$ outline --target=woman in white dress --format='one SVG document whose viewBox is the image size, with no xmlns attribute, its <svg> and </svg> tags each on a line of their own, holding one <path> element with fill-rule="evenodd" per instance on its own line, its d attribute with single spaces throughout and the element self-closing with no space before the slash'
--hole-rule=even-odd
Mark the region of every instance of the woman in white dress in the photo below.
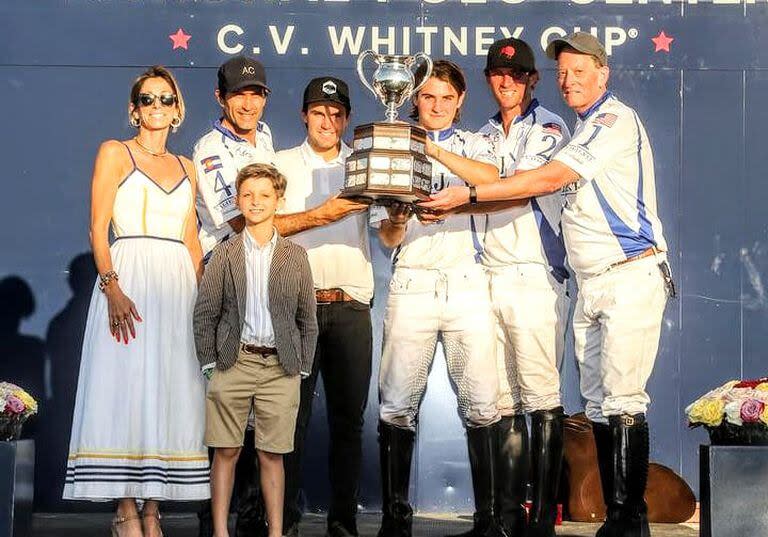
<svg viewBox="0 0 768 537">
<path fill-rule="evenodd" d="M 195 354 L 191 317 L 201 268 L 201 249 L 197 238 L 195 210 L 195 172 L 190 160 L 173 155 L 165 148 L 169 131 L 179 126 L 184 118 L 184 102 L 176 80 L 166 69 L 156 66 L 139 76 L 132 87 L 129 108 L 130 123 L 138 130 L 136 137 L 123 142 L 112 140 L 102 143 L 96 159 L 92 181 L 91 242 L 98 273 L 87 318 L 63 498 L 95 501 L 118 500 L 112 527 L 114 537 L 161 537 L 159 503 L 163 500 L 200 500 L 209 498 L 208 455 L 203 443 L 204 423 L 204 387 Z M 116 241 L 108 245 L 110 222 Z"/>
</svg>

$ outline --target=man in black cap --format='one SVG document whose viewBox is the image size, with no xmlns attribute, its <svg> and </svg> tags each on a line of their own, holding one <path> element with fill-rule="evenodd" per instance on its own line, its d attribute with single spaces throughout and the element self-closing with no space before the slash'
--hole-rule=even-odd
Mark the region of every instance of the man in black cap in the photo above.
<svg viewBox="0 0 768 537">
<path fill-rule="evenodd" d="M 558 366 L 562 359 L 567 312 L 565 250 L 560 230 L 561 194 L 556 193 L 529 198 L 489 215 L 481 261 L 487 269 L 497 327 L 497 356 L 500 384 L 499 458 L 497 472 L 497 514 L 509 536 L 554 537 L 557 511 L 557 494 L 563 450 L 563 408 L 561 404 Z M 489 49 L 485 71 L 487 83 L 499 110 L 480 131 L 491 143 L 497 156 L 502 181 L 520 172 L 541 167 L 569 140 L 570 134 L 562 118 L 543 107 L 532 95 L 539 80 L 532 48 L 521 39 L 507 38 L 495 42 Z M 525 503 L 529 461 L 532 465 L 532 508 L 526 524 Z M 531 416 L 531 445 L 529 450 L 525 412 Z"/>
<path fill-rule="evenodd" d="M 576 358 L 579 364 L 581 392 L 586 402 L 586 414 L 593 424 L 602 488 L 607 507 L 606 521 L 597 532 L 597 537 L 650 537 L 644 493 L 647 484 L 649 449 L 649 429 L 645 414 L 651 399 L 645 388 L 655 363 L 667 297 L 675 294 L 667 260 L 667 247 L 657 209 L 653 155 L 648 137 L 637 112 L 616 98 L 607 88 L 610 73 L 605 49 L 595 37 L 583 31 L 550 42 L 546 54 L 557 61 L 558 85 L 566 104 L 579 115 L 572 139 L 543 166 L 517 174 L 514 180 L 479 186 L 471 194 L 466 186 L 443 190 L 424 206 L 440 211 L 465 204 L 471 197 L 478 201 L 523 199 L 563 190 L 562 229 L 570 266 L 578 281 L 579 293 L 573 319 Z"/>
<path fill-rule="evenodd" d="M 197 175 L 196 207 L 200 226 L 199 236 L 206 262 L 215 246 L 241 231 L 244 226 L 244 219 L 236 205 L 235 179 L 240 169 L 252 163 L 274 163 L 275 156 L 270 128 L 261 119 L 270 92 L 263 65 L 257 60 L 243 56 L 236 56 L 221 65 L 218 71 L 218 83 L 214 93 L 222 109 L 222 116 L 213 123 L 211 130 L 198 140 L 192 153 Z M 257 459 L 253 446 L 253 427 L 249 424 L 243 450 L 236 469 L 237 513 L 236 535 L 240 537 L 266 535 L 267 531 L 263 503 L 260 499 L 260 486 Z M 200 513 L 199 537 L 211 537 L 213 533 L 210 502 L 206 502 Z"/>
<path fill-rule="evenodd" d="M 244 220 L 236 206 L 235 179 L 239 170 L 248 164 L 257 163 L 274 163 L 275 156 L 270 128 L 261 119 L 270 92 L 263 65 L 257 60 L 243 56 L 236 56 L 219 67 L 218 74 L 218 85 L 214 93 L 222 109 L 222 117 L 214 122 L 211 130 L 196 143 L 193 153 L 193 161 L 196 167 L 198 182 L 196 205 L 200 222 L 199 234 L 204 256 L 208 257 L 214 246 L 243 229 Z"/>
<path fill-rule="evenodd" d="M 345 162 L 352 150 L 342 141 L 351 110 L 348 87 L 344 81 L 333 77 L 322 77 L 310 80 L 304 92 L 301 115 L 308 135 L 302 145 L 277 153 L 276 165 L 288 180 L 284 209 L 275 224 L 281 234 L 307 249 L 316 292 L 319 335 L 312 373 L 303 380 L 293 453 L 285 457 L 286 483 L 284 525 L 284 535 L 297 535 L 301 511 L 299 503 L 302 453 L 318 375 L 323 375 L 330 440 L 329 472 L 331 488 L 331 501 L 328 511 L 327 533 L 329 537 L 343 537 L 358 534 L 356 522 L 358 485 L 361 471 L 363 417 L 367 402 L 371 372 L 372 335 L 370 309 L 374 286 L 368 235 L 368 204 L 337 197 L 344 184 Z"/>
</svg>

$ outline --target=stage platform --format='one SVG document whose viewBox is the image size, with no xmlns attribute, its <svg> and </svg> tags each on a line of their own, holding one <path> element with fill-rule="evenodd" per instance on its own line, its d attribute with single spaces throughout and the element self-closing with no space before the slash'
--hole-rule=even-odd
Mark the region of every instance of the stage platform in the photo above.
<svg viewBox="0 0 768 537">
<path fill-rule="evenodd" d="M 33 537 L 103 537 L 108 535 L 111 516 L 103 513 L 96 514 L 35 514 Z M 471 527 L 468 517 L 457 517 L 453 515 L 435 516 L 417 516 L 414 520 L 414 536 L 419 537 L 440 537 L 461 532 Z M 163 517 L 163 525 L 165 537 L 197 537 L 197 517 L 191 514 L 170 513 Z M 652 524 L 652 536 L 657 537 L 699 537 L 698 524 Z M 557 536 L 576 537 L 593 537 L 599 525 L 595 524 L 566 522 L 563 526 L 557 528 Z M 310 514 L 305 516 L 301 526 L 301 537 L 324 537 L 325 529 L 325 520 L 322 515 Z M 362 514 L 359 518 L 359 529 L 361 537 L 375 537 L 378 528 L 379 514 Z"/>
</svg>

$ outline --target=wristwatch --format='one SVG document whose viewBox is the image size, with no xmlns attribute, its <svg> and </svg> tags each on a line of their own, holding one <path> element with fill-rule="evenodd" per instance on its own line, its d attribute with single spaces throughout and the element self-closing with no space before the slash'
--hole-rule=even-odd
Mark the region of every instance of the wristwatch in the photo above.
<svg viewBox="0 0 768 537">
<path fill-rule="evenodd" d="M 470 185 L 469 188 L 469 203 L 472 205 L 477 205 L 478 202 L 477 197 L 476 185 Z"/>
</svg>

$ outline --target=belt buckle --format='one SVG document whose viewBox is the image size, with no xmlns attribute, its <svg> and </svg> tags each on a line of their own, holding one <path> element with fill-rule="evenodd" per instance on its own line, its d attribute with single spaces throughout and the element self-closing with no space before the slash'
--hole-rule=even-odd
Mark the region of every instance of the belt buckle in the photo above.
<svg viewBox="0 0 768 537">
<path fill-rule="evenodd" d="M 635 419 L 633 416 L 629 415 L 623 415 L 622 417 L 622 421 L 624 426 L 630 427 L 635 425 Z"/>
</svg>

